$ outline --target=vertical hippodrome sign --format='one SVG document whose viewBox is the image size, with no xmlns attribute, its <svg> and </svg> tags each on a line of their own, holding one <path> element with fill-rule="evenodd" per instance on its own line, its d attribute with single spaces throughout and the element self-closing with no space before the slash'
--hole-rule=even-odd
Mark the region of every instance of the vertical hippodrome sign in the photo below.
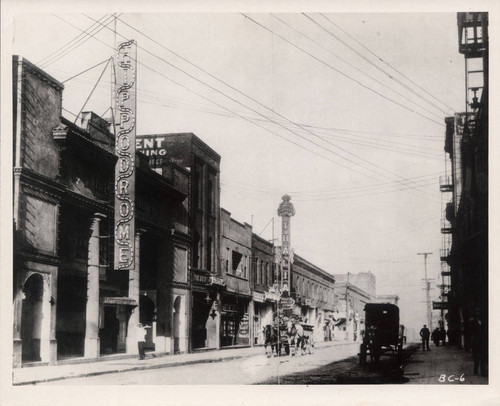
<svg viewBox="0 0 500 406">
<path fill-rule="evenodd" d="M 289 195 L 284 195 L 278 209 L 277 213 L 282 219 L 282 237 L 281 260 L 281 287 L 282 291 L 289 291 L 290 287 L 290 276 L 291 262 L 293 262 L 293 254 L 291 251 L 291 236 L 290 221 L 291 217 L 295 215 L 295 210 L 293 204 L 290 202 L 291 198 Z"/>
<path fill-rule="evenodd" d="M 116 129 L 115 152 L 118 158 L 115 169 L 115 182 L 114 186 L 115 198 L 115 242 L 114 257 L 115 269 L 122 270 L 130 270 L 135 268 L 134 258 L 135 246 L 134 242 L 135 232 L 135 182 L 136 112 L 136 44 L 134 40 L 130 40 L 119 45 L 117 51 L 116 76 L 116 108 L 115 121 Z"/>
</svg>

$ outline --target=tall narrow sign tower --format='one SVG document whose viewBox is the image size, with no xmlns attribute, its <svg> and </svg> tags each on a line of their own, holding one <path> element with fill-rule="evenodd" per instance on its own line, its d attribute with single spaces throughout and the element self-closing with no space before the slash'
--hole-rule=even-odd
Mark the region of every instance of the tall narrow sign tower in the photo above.
<svg viewBox="0 0 500 406">
<path fill-rule="evenodd" d="M 290 289 L 290 279 L 291 263 L 293 263 L 293 252 L 291 246 L 291 217 L 295 215 L 295 210 L 293 204 L 290 202 L 291 198 L 289 195 L 284 195 L 277 211 L 278 215 L 282 218 L 282 236 L 281 259 L 281 272 L 280 289 L 283 295 L 287 296 Z"/>
<path fill-rule="evenodd" d="M 115 197 L 115 247 L 114 251 L 115 269 L 122 270 L 133 270 L 135 266 L 134 260 L 135 246 L 135 174 L 136 120 L 136 44 L 134 40 L 130 40 L 119 45 L 117 51 L 116 78 L 116 129 L 115 152 L 118 158 L 115 169 L 115 183 L 114 187 Z"/>
</svg>

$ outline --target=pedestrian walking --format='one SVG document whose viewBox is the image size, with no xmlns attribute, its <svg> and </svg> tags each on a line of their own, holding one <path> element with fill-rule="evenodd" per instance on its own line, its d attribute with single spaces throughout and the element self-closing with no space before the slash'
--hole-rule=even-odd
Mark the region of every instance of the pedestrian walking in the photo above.
<svg viewBox="0 0 500 406">
<path fill-rule="evenodd" d="M 139 356 L 139 360 L 144 360 L 145 358 L 145 337 L 147 333 L 146 327 L 147 328 L 149 328 L 149 326 L 145 326 L 141 323 L 139 323 L 136 330 L 136 336 L 138 347 Z"/>
<path fill-rule="evenodd" d="M 474 375 L 477 375 L 479 371 L 482 376 L 487 376 L 487 345 L 488 347 L 487 338 L 487 331 L 486 326 L 482 318 L 479 310 L 476 310 L 471 324 L 471 331 L 472 335 L 471 340 L 471 346 L 473 358 L 474 366 Z"/>
<path fill-rule="evenodd" d="M 431 337 L 431 339 L 437 347 L 438 345 L 439 347 L 440 336 L 440 332 L 438 328 L 437 328 L 432 332 Z"/>
<path fill-rule="evenodd" d="M 421 330 L 420 329 L 420 334 L 422 341 L 422 349 L 424 352 L 427 348 L 428 351 L 430 351 L 429 343 L 430 331 L 425 324 Z"/>
</svg>

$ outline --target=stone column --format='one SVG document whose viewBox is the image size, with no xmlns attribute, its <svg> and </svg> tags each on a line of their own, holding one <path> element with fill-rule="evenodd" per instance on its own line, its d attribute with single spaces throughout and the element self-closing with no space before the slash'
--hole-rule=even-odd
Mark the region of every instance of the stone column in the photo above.
<svg viewBox="0 0 500 406">
<path fill-rule="evenodd" d="M 22 309 L 23 293 L 21 288 L 22 284 L 20 281 L 20 272 L 19 269 L 15 275 L 15 285 L 16 287 L 14 295 L 13 311 L 13 362 L 13 367 L 20 367 L 22 364 L 22 348 L 21 331 L 22 313 Z"/>
<path fill-rule="evenodd" d="M 100 229 L 100 222 L 102 215 L 96 213 L 91 226 L 91 234 L 88 246 L 87 286 L 86 324 L 84 355 L 85 358 L 95 358 L 99 357 L 100 353 L 99 324 L 99 281 L 100 263 L 99 259 Z"/>
<path fill-rule="evenodd" d="M 119 321 L 119 330 L 117 348 L 118 352 L 125 351 L 127 347 L 126 343 L 127 337 L 127 318 L 128 314 L 126 308 L 122 305 L 118 305 L 116 316 Z"/>
<path fill-rule="evenodd" d="M 54 365 L 57 361 L 57 345 L 56 334 L 57 312 L 57 290 L 58 274 L 58 270 L 59 269 L 55 268 L 49 277 L 51 282 L 50 287 L 51 295 L 49 299 L 50 307 L 50 331 L 49 335 L 50 345 L 50 359 L 49 364 Z"/>
<path fill-rule="evenodd" d="M 254 347 L 254 336 L 256 332 L 254 330 L 254 310 L 255 308 L 254 299 L 252 298 L 249 303 L 248 313 L 249 321 L 249 341 L 250 347 Z"/>
<path fill-rule="evenodd" d="M 208 224 L 209 213 L 208 213 L 206 204 L 207 200 L 207 195 L 208 173 L 207 165 L 204 162 L 202 172 L 202 206 L 203 210 L 201 229 L 202 227 L 202 242 L 201 249 L 198 254 L 202 260 L 199 263 L 199 268 L 208 269 L 207 257 L 206 253 L 209 235 Z"/>
<path fill-rule="evenodd" d="M 135 237 L 135 265 L 133 270 L 129 270 L 129 281 L 128 298 L 136 300 L 137 306 L 133 310 L 128 322 L 128 329 L 126 341 L 126 354 L 138 354 L 138 350 L 136 333 L 137 327 L 139 323 L 140 307 L 139 299 L 140 295 L 140 238 L 141 232 L 137 230 Z"/>
<path fill-rule="evenodd" d="M 50 340 L 51 326 L 51 310 L 52 302 L 51 298 L 50 279 L 50 274 L 43 274 L 43 293 L 41 309 L 42 316 L 40 334 L 40 357 L 42 362 L 54 363 L 53 358 L 51 361 L 51 344 Z"/>
<path fill-rule="evenodd" d="M 221 314 L 222 307 L 220 291 L 217 291 L 216 299 L 218 304 L 217 316 L 215 322 L 216 320 L 216 348 L 219 349 L 221 348 L 221 324 L 222 312 Z"/>
</svg>

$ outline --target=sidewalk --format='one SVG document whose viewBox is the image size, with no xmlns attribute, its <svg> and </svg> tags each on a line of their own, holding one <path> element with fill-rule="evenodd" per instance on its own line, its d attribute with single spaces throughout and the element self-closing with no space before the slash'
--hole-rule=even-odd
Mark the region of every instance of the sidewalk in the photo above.
<svg viewBox="0 0 500 406">
<path fill-rule="evenodd" d="M 488 384 L 488 378 L 473 374 L 473 364 L 471 351 L 470 353 L 452 346 L 437 346 L 431 345 L 430 351 L 422 351 L 421 347 L 410 357 L 404 370 L 404 376 L 409 379 L 408 384 L 438 384 L 442 385 L 457 384 Z"/>
<path fill-rule="evenodd" d="M 27 385 L 39 383 L 107 374 L 112 373 L 163 368 L 194 364 L 228 361 L 236 359 L 246 358 L 263 354 L 265 350 L 263 346 L 231 348 L 186 354 L 172 355 L 146 353 L 146 360 L 138 360 L 136 356 L 126 356 L 122 355 L 105 360 L 99 359 L 86 362 L 81 359 L 75 360 L 75 364 L 65 361 L 61 364 L 53 366 L 39 366 L 13 369 L 13 385 Z M 341 346 L 353 343 L 331 341 L 316 343 L 314 348 L 319 349 L 335 346 Z"/>
</svg>

